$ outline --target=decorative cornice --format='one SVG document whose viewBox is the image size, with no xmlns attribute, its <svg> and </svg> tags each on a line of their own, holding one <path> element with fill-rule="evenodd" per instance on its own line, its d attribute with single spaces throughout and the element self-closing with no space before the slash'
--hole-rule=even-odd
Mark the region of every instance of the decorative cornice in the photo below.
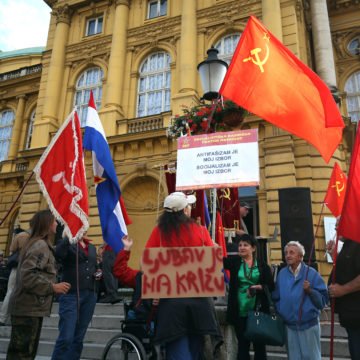
<svg viewBox="0 0 360 360">
<path fill-rule="evenodd" d="M 328 0 L 328 5 L 329 9 L 334 10 L 343 9 L 347 9 L 355 7 L 359 9 L 360 7 L 360 0 Z"/>
<path fill-rule="evenodd" d="M 129 45 L 133 45 L 134 42 L 148 43 L 150 38 L 152 42 L 155 38 L 158 41 L 174 36 L 179 31 L 181 23 L 181 16 L 176 17 L 167 19 L 154 23 L 146 24 L 140 27 L 129 29 L 128 33 Z"/>
<path fill-rule="evenodd" d="M 116 0 L 115 3 L 116 6 L 120 5 L 124 5 L 129 7 L 130 5 L 130 4 L 129 0 Z"/>
<path fill-rule="evenodd" d="M 84 56 L 86 59 L 90 54 L 93 58 L 99 55 L 107 54 L 111 46 L 112 35 L 102 36 L 95 39 L 90 40 L 86 42 L 85 41 L 75 44 L 67 46 L 66 53 L 67 51 L 67 60 L 69 61 L 84 60 Z"/>
</svg>

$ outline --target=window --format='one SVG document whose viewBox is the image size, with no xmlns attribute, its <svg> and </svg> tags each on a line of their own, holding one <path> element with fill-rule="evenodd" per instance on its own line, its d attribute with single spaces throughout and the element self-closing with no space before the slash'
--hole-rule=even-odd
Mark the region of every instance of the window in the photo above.
<svg viewBox="0 0 360 360">
<path fill-rule="evenodd" d="M 347 97 L 346 99 L 347 103 L 348 113 L 351 118 L 351 121 L 356 122 L 360 121 L 360 71 L 358 71 L 350 76 L 345 85 L 345 90 L 347 93 Z"/>
<path fill-rule="evenodd" d="M 102 93 L 102 84 L 103 72 L 101 68 L 95 67 L 96 68 L 91 68 L 82 73 L 78 80 L 76 84 L 76 90 L 74 102 L 74 105 L 76 105 L 82 128 L 85 125 L 87 113 L 87 108 L 91 89 L 93 91 L 94 99 L 98 111 L 101 105 Z"/>
<path fill-rule="evenodd" d="M 34 123 L 35 119 L 36 111 L 34 110 L 31 115 L 30 118 L 28 126 L 27 134 L 26 138 L 25 149 L 29 149 L 31 145 L 32 136 L 33 132 Z"/>
<path fill-rule="evenodd" d="M 87 21 L 86 30 L 86 36 L 88 36 L 98 34 L 102 32 L 103 22 L 103 18 L 102 16 L 100 17 L 92 18 Z"/>
<path fill-rule="evenodd" d="M 140 117 L 156 114 L 170 110 L 170 85 L 171 81 L 170 64 L 170 56 L 164 52 L 161 52 L 150 55 L 143 63 L 140 69 L 140 77 L 138 87 L 137 116 Z"/>
<path fill-rule="evenodd" d="M 157 17 L 166 15 L 167 11 L 167 0 L 150 0 L 148 3 L 148 19 L 151 19 Z"/>
<path fill-rule="evenodd" d="M 9 110 L 5 110 L 1 112 L 0 113 L 0 161 L 6 160 L 7 158 L 10 144 L 13 126 L 15 116 L 13 111 Z"/>
<path fill-rule="evenodd" d="M 348 50 L 352 55 L 357 56 L 355 55 L 360 55 L 360 35 L 358 35 L 358 36 L 351 40 L 348 45 Z"/>
<path fill-rule="evenodd" d="M 239 41 L 241 34 L 237 33 L 235 34 L 228 35 L 224 37 L 217 43 L 216 43 L 215 47 L 219 52 L 218 57 L 229 64 L 235 51 L 237 45 Z"/>
</svg>

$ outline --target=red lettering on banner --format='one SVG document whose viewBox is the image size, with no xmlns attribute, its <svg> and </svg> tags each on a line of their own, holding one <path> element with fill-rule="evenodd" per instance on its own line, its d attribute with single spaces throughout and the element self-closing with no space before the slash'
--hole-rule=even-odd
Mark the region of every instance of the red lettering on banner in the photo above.
<svg viewBox="0 0 360 360">
<path fill-rule="evenodd" d="M 221 291 L 224 291 L 225 289 L 224 281 L 223 277 L 219 278 L 214 277 L 216 278 L 214 278 L 214 282 L 216 289 L 217 289 Z"/>
<path fill-rule="evenodd" d="M 159 248 L 145 249 L 142 263 L 144 272 L 143 283 L 143 298 L 199 297 L 210 296 L 223 296 L 224 288 L 223 275 L 221 271 L 222 265 L 222 249 L 218 247 L 195 247 L 179 248 Z"/>
<path fill-rule="evenodd" d="M 145 274 L 143 274 L 142 279 L 142 295 L 146 295 L 148 291 L 148 289 L 151 294 L 154 290 L 155 281 L 154 277 L 149 283 L 148 278 Z"/>
<path fill-rule="evenodd" d="M 173 265 L 176 267 L 181 266 L 183 264 L 183 260 L 184 260 L 182 255 L 179 250 L 175 249 L 170 249 L 172 250 L 168 250 L 171 252 L 171 256 L 173 260 Z"/>
<path fill-rule="evenodd" d="M 186 276 L 185 274 L 181 275 L 178 274 L 180 273 L 176 273 L 176 290 L 177 294 L 181 294 L 182 291 L 186 293 L 187 290 L 185 285 L 186 284 L 182 283 L 186 281 Z"/>
<path fill-rule="evenodd" d="M 162 274 L 158 276 L 157 281 L 157 285 L 156 287 L 158 292 L 164 291 L 163 287 L 164 288 L 166 289 L 166 293 L 168 296 L 171 292 L 171 281 L 169 277 L 165 274 Z"/>
<path fill-rule="evenodd" d="M 195 255 L 196 259 L 198 262 L 202 262 L 205 254 L 205 252 L 202 248 L 201 250 L 197 248 L 195 248 L 194 251 L 195 251 Z"/>
<path fill-rule="evenodd" d="M 196 290 L 196 293 L 199 293 L 199 288 L 197 284 L 196 285 L 197 280 L 197 276 L 191 271 L 190 270 L 187 274 L 186 278 L 187 280 L 188 290 L 192 290 L 193 287 L 195 292 Z"/>
<path fill-rule="evenodd" d="M 183 249 L 184 262 L 186 263 L 191 262 L 189 263 L 194 263 L 194 251 L 193 253 L 192 249 L 186 248 Z"/>
</svg>

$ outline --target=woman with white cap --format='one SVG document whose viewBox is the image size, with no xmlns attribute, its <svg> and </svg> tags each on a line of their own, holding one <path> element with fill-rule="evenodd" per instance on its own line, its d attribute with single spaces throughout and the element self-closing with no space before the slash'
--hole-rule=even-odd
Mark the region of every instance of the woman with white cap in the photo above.
<svg viewBox="0 0 360 360">
<path fill-rule="evenodd" d="M 201 358 L 203 352 L 204 336 L 210 335 L 217 339 L 221 344 L 222 338 L 216 317 L 213 301 L 211 298 L 173 298 L 169 299 L 161 299 L 159 304 L 157 318 L 157 325 L 155 337 L 155 342 L 166 344 L 166 360 L 197 360 Z M 164 211 L 158 220 L 158 224 L 154 229 L 149 239 L 146 244 L 146 248 L 157 247 L 180 247 L 213 246 L 214 244 L 206 228 L 198 224 L 187 215 L 189 209 L 188 206 L 195 203 L 196 199 L 194 195 L 187 196 L 181 192 L 174 192 L 166 197 L 164 203 Z"/>
</svg>

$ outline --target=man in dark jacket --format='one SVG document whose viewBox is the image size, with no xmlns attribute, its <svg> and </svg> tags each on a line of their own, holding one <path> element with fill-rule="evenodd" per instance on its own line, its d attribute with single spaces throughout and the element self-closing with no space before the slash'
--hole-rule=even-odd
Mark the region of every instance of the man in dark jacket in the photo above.
<svg viewBox="0 0 360 360">
<path fill-rule="evenodd" d="M 330 297 L 335 298 L 335 310 L 339 315 L 340 325 L 346 329 L 348 336 L 349 352 L 350 350 L 351 359 L 356 360 L 360 359 L 360 260 L 360 244 L 348 239 L 342 239 L 344 244 L 337 258 L 336 264 L 335 283 L 329 286 L 329 291 Z"/>
<path fill-rule="evenodd" d="M 83 346 L 83 340 L 90 322 L 92 318 L 96 303 L 97 297 L 97 280 L 99 280 L 97 270 L 97 259 L 95 246 L 90 243 L 88 238 L 84 237 L 76 244 L 70 244 L 69 239 L 66 237 L 57 243 L 55 253 L 57 260 L 61 262 L 62 266 L 62 279 L 71 284 L 71 291 L 65 295 L 59 296 L 59 333 L 52 356 L 52 360 L 58 360 L 62 359 L 71 360 L 76 360 L 80 359 Z"/>
</svg>

